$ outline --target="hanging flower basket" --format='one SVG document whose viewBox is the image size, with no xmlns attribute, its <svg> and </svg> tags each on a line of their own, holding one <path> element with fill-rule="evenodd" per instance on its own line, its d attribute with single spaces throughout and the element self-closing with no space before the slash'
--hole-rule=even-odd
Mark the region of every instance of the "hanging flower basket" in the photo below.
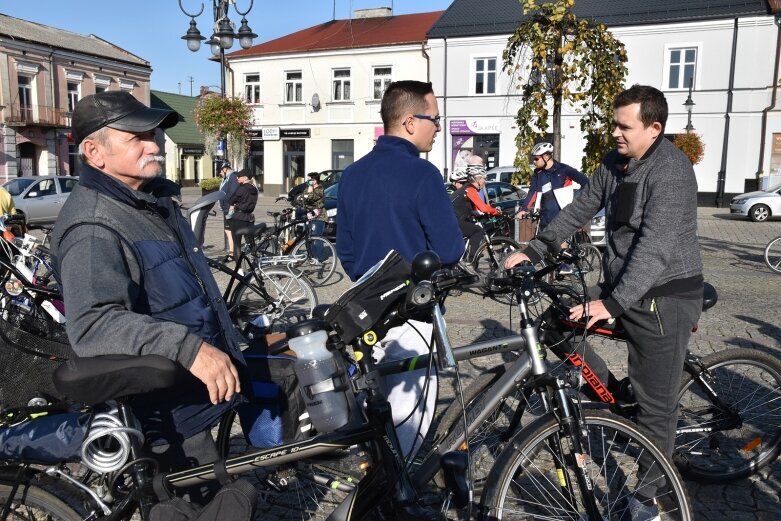
<svg viewBox="0 0 781 521">
<path fill-rule="evenodd" d="M 203 96 L 197 104 L 193 112 L 196 125 L 200 132 L 204 134 L 206 152 L 215 157 L 217 145 L 221 139 L 228 139 L 227 158 L 237 167 L 242 165 L 246 152 L 247 134 L 253 122 L 252 111 L 243 99 L 215 96 Z"/>
<path fill-rule="evenodd" d="M 702 161 L 704 154 L 704 145 L 699 135 L 692 133 L 684 133 L 682 134 L 677 134 L 673 140 L 673 144 L 683 152 L 689 159 L 694 166 Z"/>
</svg>

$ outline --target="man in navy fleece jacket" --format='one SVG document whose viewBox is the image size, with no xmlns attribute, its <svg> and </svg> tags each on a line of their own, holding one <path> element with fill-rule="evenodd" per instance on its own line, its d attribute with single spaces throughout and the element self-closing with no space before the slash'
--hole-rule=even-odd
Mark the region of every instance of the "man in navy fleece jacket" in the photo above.
<svg viewBox="0 0 781 521">
<path fill-rule="evenodd" d="M 445 265 L 456 263 L 463 253 L 463 237 L 459 228 L 440 173 L 434 165 L 419 157 L 420 152 L 429 152 L 440 129 L 438 105 L 430 84 L 416 81 L 400 81 L 391 84 L 383 97 L 381 111 L 385 132 L 371 152 L 345 169 L 339 185 L 338 202 L 337 253 L 343 268 L 351 279 L 355 280 L 384 257 L 390 249 L 395 249 L 409 262 L 420 251 L 434 250 Z"/>
<path fill-rule="evenodd" d="M 463 253 L 464 241 L 440 173 L 431 163 L 419 157 L 420 152 L 429 152 L 440 127 L 438 106 L 430 82 L 400 81 L 390 84 L 381 101 L 381 113 L 385 132 L 371 152 L 345 170 L 341 179 L 338 194 L 337 253 L 345 272 L 354 281 L 394 249 L 408 261 L 421 251 L 434 250 L 444 264 L 456 264 Z M 437 380 L 431 376 L 426 387 L 426 368 L 384 378 L 383 382 L 403 453 L 410 460 L 424 438 L 432 420 L 436 403 Z M 373 349 L 374 359 L 388 361 L 428 353 L 432 329 L 431 324 L 414 321 L 392 329 Z M 428 393 L 425 400 L 418 400 L 425 388 Z"/>
</svg>

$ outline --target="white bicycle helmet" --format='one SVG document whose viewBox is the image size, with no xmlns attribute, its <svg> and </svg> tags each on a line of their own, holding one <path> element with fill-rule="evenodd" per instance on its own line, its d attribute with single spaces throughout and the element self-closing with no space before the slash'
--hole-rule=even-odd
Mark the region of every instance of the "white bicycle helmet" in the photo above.
<svg viewBox="0 0 781 521">
<path fill-rule="evenodd" d="M 545 154 L 553 154 L 554 148 L 552 144 L 547 142 L 540 142 L 535 145 L 532 150 L 532 156 L 541 156 Z"/>
<path fill-rule="evenodd" d="M 462 182 L 466 181 L 467 177 L 467 175 L 466 171 L 462 169 L 457 169 L 459 170 L 454 170 L 450 175 L 450 181 L 453 182 Z"/>
</svg>

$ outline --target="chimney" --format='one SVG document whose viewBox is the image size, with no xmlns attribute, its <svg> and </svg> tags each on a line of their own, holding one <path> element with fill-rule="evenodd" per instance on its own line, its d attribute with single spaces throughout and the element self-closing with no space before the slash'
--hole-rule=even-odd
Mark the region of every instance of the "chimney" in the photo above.
<svg viewBox="0 0 781 521">
<path fill-rule="evenodd" d="M 383 17 L 387 17 L 392 16 L 392 11 L 390 7 L 378 7 L 380 8 L 357 9 L 354 12 L 354 19 L 369 18 Z"/>
<path fill-rule="evenodd" d="M 206 94 L 210 92 L 209 89 L 209 87 L 207 86 L 201 85 L 199 91 L 199 96 L 202 97 Z"/>
</svg>

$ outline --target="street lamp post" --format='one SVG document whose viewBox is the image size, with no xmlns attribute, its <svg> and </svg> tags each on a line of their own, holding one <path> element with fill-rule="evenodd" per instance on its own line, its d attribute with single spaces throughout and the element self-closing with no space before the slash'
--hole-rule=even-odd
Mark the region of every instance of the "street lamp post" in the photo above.
<svg viewBox="0 0 781 521">
<path fill-rule="evenodd" d="M 691 95 L 693 86 L 693 78 L 691 78 L 689 86 L 688 96 L 683 105 L 687 112 L 687 124 L 685 128 L 687 133 L 691 133 L 694 129 L 691 121 L 692 113 L 693 108 L 695 104 L 692 99 Z"/>
<path fill-rule="evenodd" d="M 202 36 L 197 27 L 195 19 L 203 13 L 204 9 L 203 2 L 198 13 L 193 14 L 185 10 L 181 0 L 179 0 L 180 11 L 191 18 L 189 29 L 182 38 L 186 41 L 188 49 L 195 53 L 199 50 L 203 41 L 209 45 L 213 55 L 220 58 L 220 80 L 221 96 L 225 98 L 225 51 L 232 47 L 237 38 L 241 47 L 245 49 L 251 48 L 254 38 L 258 37 L 249 26 L 246 16 L 252 9 L 254 0 L 250 0 L 248 8 L 244 11 L 239 10 L 236 4 L 236 0 L 212 0 L 213 8 L 213 33 L 208 40 Z M 235 25 L 229 18 L 229 8 L 232 3 L 236 13 L 242 17 L 239 30 L 234 32 Z M 227 156 L 226 138 L 221 139 L 224 158 Z"/>
</svg>

